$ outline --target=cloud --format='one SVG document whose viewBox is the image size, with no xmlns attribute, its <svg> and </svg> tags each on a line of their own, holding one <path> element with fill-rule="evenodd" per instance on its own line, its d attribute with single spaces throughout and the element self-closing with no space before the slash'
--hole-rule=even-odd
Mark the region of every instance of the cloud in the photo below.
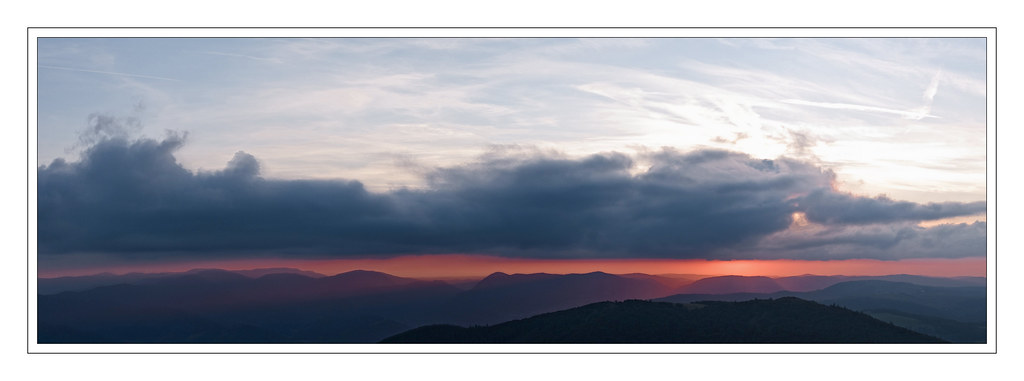
<svg viewBox="0 0 1024 381">
<path fill-rule="evenodd" d="M 822 226 L 788 230 L 766 238 L 759 242 L 759 250 L 763 258 L 812 259 L 830 259 L 865 258 L 887 260 L 915 258 L 954 258 L 978 256 L 985 252 L 987 223 L 983 220 L 968 224 L 946 224 L 925 228 L 909 223 Z"/>
<path fill-rule="evenodd" d="M 106 114 L 95 113 L 89 115 L 86 129 L 80 132 L 78 140 L 77 147 L 87 147 L 106 139 L 115 138 L 127 138 L 138 133 L 142 128 L 141 121 L 135 117 L 117 117 Z M 141 104 L 137 104 L 136 109 L 142 109 Z"/>
<path fill-rule="evenodd" d="M 210 55 L 214 55 L 228 57 L 242 58 L 250 60 L 277 63 L 282 63 L 282 60 L 277 58 L 270 58 L 260 57 L 242 54 L 224 52 L 210 51 L 203 51 L 199 53 Z"/>
<path fill-rule="evenodd" d="M 919 120 L 926 118 L 938 118 L 938 116 L 929 114 L 930 109 L 924 108 L 920 108 L 909 110 L 901 110 L 872 106 L 853 104 L 826 102 L 816 102 L 797 99 L 785 99 L 780 102 L 791 104 L 834 109 L 850 110 L 882 113 L 899 115 L 906 119 Z"/>
<path fill-rule="evenodd" d="M 941 71 L 935 73 L 933 76 L 929 85 L 923 93 L 922 96 L 928 106 L 930 106 L 936 95 L 937 95 L 938 89 L 942 75 Z"/>
<path fill-rule="evenodd" d="M 903 201 L 892 200 L 882 194 L 874 198 L 860 197 L 832 191 L 825 191 L 819 189 L 800 199 L 798 203 L 810 221 L 832 224 L 860 224 L 931 220 L 984 213 L 986 209 L 986 202 L 958 203 L 954 202 L 921 204 Z"/>
<path fill-rule="evenodd" d="M 108 137 L 87 148 L 77 163 L 59 159 L 38 169 L 38 246 L 41 257 L 79 253 L 104 253 L 129 257 L 189 256 L 206 258 L 239 255 L 267 254 L 315 257 L 448 253 L 480 253 L 539 258 L 621 257 L 712 258 L 720 253 L 747 258 L 765 257 L 759 247 L 765 240 L 781 251 L 856 245 L 887 251 L 910 239 L 924 240 L 951 228 L 945 225 L 889 238 L 865 233 L 866 225 L 975 214 L 985 203 L 918 204 L 879 198 L 860 198 L 831 190 L 836 175 L 810 163 L 784 158 L 769 161 L 730 151 L 704 150 L 681 152 L 670 148 L 633 155 L 611 152 L 573 158 L 553 151 L 504 147 L 480 157 L 477 162 L 426 170 L 426 188 L 371 192 L 356 180 L 284 180 L 261 178 L 261 163 L 254 156 L 239 150 L 222 170 L 191 172 L 178 163 L 173 153 L 185 144 L 185 134 L 170 134 L 162 140 Z M 804 212 L 809 220 L 843 234 L 779 237 L 790 229 L 796 212 Z M 961 255 L 982 255 L 985 249 L 969 243 Z M 638 171 L 638 162 L 651 167 Z"/>
<path fill-rule="evenodd" d="M 178 79 L 156 76 L 126 73 L 105 71 L 93 70 L 56 66 L 46 65 L 39 65 L 37 67 L 49 69 L 69 71 L 80 72 L 93 73 L 117 76 L 150 79 L 154 79 L 166 81 L 179 81 Z"/>
<path fill-rule="evenodd" d="M 730 144 L 734 145 L 740 141 L 749 137 L 747 133 L 742 132 L 734 133 L 735 138 L 731 140 L 718 136 L 717 136 L 711 140 L 716 143 Z"/>
</svg>

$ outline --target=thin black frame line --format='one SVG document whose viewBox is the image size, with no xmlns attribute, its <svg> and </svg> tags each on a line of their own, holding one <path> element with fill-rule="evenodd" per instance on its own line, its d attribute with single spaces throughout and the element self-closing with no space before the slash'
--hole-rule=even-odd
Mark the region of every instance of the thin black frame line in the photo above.
<svg viewBox="0 0 1024 381">
<path fill-rule="evenodd" d="M 998 85 L 995 83 L 998 79 L 998 28 L 993 28 L 993 80 L 993 95 L 992 104 L 996 127 L 998 126 Z M 992 317 L 993 321 L 993 339 L 994 353 L 998 353 L 998 268 L 997 264 L 993 266 L 993 270 L 995 277 L 993 281 L 994 285 L 993 296 L 994 301 L 993 306 L 995 316 Z M 998 224 L 993 229 L 993 243 L 995 246 L 992 253 L 993 258 L 998 257 Z M 998 199 L 998 176 L 993 177 L 993 203 Z M 998 174 L 998 150 L 996 146 L 995 152 L 993 152 L 993 170 Z M 986 111 L 986 157 L 988 157 L 988 131 L 989 123 L 987 109 Z M 989 83 L 988 70 L 988 65 L 986 65 L 986 97 L 988 94 L 988 87 Z M 994 141 L 998 144 L 998 128 L 993 128 Z M 986 185 L 988 181 L 987 161 L 986 164 Z M 993 209 L 996 215 L 998 205 L 996 204 Z M 986 254 L 986 268 L 989 259 Z"/>
<path fill-rule="evenodd" d="M 30 271 L 32 259 L 31 240 L 31 231 L 30 233 L 31 222 L 30 218 L 31 214 L 31 172 L 30 163 L 31 152 L 26 152 L 26 210 L 26 229 L 25 233 L 26 253 L 26 293 L 28 294 L 26 300 L 26 349 L 27 353 L 31 353 L 31 332 L 30 328 L 31 324 L 31 293 L 30 295 L 31 275 Z M 31 113 L 32 105 L 28 102 L 31 98 L 31 40 L 31 28 L 26 30 L 26 99 L 26 150 L 29 150 L 31 139 Z M 38 125 L 36 131 L 36 157 L 38 162 Z M 36 87 L 38 90 L 38 72 Z M 37 111 L 36 113 L 38 122 L 38 107 L 36 107 Z M 38 278 L 38 268 L 35 276 Z M 38 190 L 38 183 L 36 187 Z"/>
<path fill-rule="evenodd" d="M 313 36 L 282 36 L 278 37 L 272 36 L 248 37 L 226 36 L 222 37 L 212 36 L 195 37 L 189 36 L 169 36 L 135 37 L 115 36 L 111 37 L 93 36 L 85 37 L 77 36 L 69 37 L 53 36 L 41 37 L 37 39 L 418 39 L 494 39 L 498 38 L 505 39 L 629 39 L 720 39 L 724 37 L 688 36 L 644 36 L 626 37 L 616 36 L 612 37 L 600 36 L 566 36 L 552 37 L 520 36 L 484 37 L 442 36 L 415 37 L 409 36 L 339 36 L 335 37 Z M 736 39 L 758 39 L 762 38 L 771 39 L 783 38 L 800 39 L 884 39 L 913 38 L 917 37 L 883 36 L 857 37 L 849 36 L 823 37 L 762 37 L 731 36 L 725 38 Z M 984 39 L 987 37 L 943 36 L 936 36 L 928 38 L 955 39 Z"/>
<path fill-rule="evenodd" d="M 995 352 L 924 352 L 920 353 L 898 352 L 33 352 L 29 354 L 94 354 L 101 355 L 120 354 L 129 355 L 138 354 L 142 355 L 149 354 L 167 355 L 186 354 L 212 354 L 281 355 L 295 354 L 299 355 L 320 354 L 363 354 L 384 355 L 388 354 L 465 355 L 489 355 L 493 354 L 504 355 L 533 354 L 587 354 L 602 355 L 606 354 L 621 355 L 646 355 L 669 354 L 681 355 L 696 354 L 714 354 L 718 355 L 739 354 L 749 355 L 754 354 L 777 355 L 855 355 L 866 354 L 870 355 L 879 354 L 893 355 L 908 354 L 961 355 L 991 355 Z"/>
<path fill-rule="evenodd" d="M 810 29 L 843 29 L 848 30 L 871 29 L 906 29 L 923 30 L 940 29 L 944 30 L 951 29 L 997 29 L 993 26 L 928 26 L 924 27 L 886 26 L 848 27 L 826 26 L 819 27 L 811 26 L 783 27 L 774 26 L 762 27 L 748 27 L 744 26 L 730 27 L 691 27 L 669 26 L 629 26 L 607 27 L 596 26 L 574 27 L 548 26 L 434 26 L 409 27 L 397 26 L 393 27 L 387 26 L 362 26 L 358 27 L 318 26 L 297 26 L 275 27 L 246 26 L 234 27 L 206 26 L 165 27 L 143 26 L 134 27 L 130 26 L 98 27 L 94 26 L 78 27 L 46 26 L 28 27 L 28 29 L 133 29 L 148 29 L 152 30 L 161 29 L 234 29 L 319 29 L 323 30 L 334 29 L 340 30 L 383 29 L 451 29 L 455 30 L 468 29 L 482 29 L 486 30 L 505 29 L 553 29 L 557 30 L 570 29 L 599 29 L 608 30 L 637 29 L 699 30 L 757 29 L 791 29 L 795 30 Z"/>
</svg>

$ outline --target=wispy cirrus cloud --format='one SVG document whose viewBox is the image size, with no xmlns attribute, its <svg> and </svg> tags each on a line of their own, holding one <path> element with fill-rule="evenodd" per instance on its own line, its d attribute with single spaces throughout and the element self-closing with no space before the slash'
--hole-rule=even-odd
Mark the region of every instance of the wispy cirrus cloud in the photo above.
<svg viewBox="0 0 1024 381">
<path fill-rule="evenodd" d="M 423 187 L 424 183 L 395 160 L 448 166 L 469 160 L 493 145 L 521 144 L 557 148 L 577 157 L 605 151 L 627 152 L 671 146 L 685 151 L 713 147 L 738 150 L 760 157 L 777 157 L 801 146 L 802 153 L 832 167 L 844 184 L 867 184 L 853 191 L 914 199 L 946 197 L 939 190 L 957 192 L 961 200 L 977 199 L 977 187 L 946 179 L 978 171 L 974 163 L 984 151 L 984 117 L 984 80 L 978 76 L 977 44 L 972 41 L 885 39 L 436 39 L 313 39 L 49 40 L 41 51 L 41 65 L 72 68 L 75 62 L 90 62 L 90 70 L 128 74 L 157 70 L 177 82 L 122 76 L 115 82 L 42 73 L 41 102 L 44 108 L 40 157 L 44 163 L 61 156 L 89 114 L 117 109 L 116 103 L 143 97 L 149 108 L 142 133 L 154 136 L 167 129 L 193 130 L 193 142 L 178 154 L 189 169 L 216 168 L 228 159 L 222 147 L 245 150 L 269 161 L 263 175 L 274 178 L 360 178 L 369 189 L 382 190 L 398 186 Z M 888 147 L 876 155 L 848 155 L 877 143 Z M 921 169 L 936 163 L 963 163 L 942 172 Z M 911 178 L 924 183 L 909 188 L 892 181 Z M 801 143 L 799 136 L 815 136 L 814 145 Z"/>
<path fill-rule="evenodd" d="M 201 51 L 200 53 L 211 55 L 228 57 L 243 58 L 245 59 L 259 61 L 275 63 L 279 63 L 283 62 L 281 59 L 277 58 L 260 57 L 256 56 L 241 54 L 227 52 L 207 51 Z"/>
<path fill-rule="evenodd" d="M 76 68 L 56 66 L 46 65 L 36 65 L 41 68 L 88 73 L 92 73 L 126 77 L 163 80 L 166 81 L 179 81 L 178 79 L 156 76 L 137 74 L 117 72 L 107 71 Z"/>
<path fill-rule="evenodd" d="M 927 114 L 927 109 L 907 110 L 899 110 L 873 106 L 839 103 L 817 102 L 795 99 L 785 99 L 780 102 L 791 104 L 834 109 L 850 110 L 872 112 L 891 114 L 898 115 L 904 118 L 914 120 L 919 120 L 925 118 L 938 118 L 934 115 Z"/>
</svg>

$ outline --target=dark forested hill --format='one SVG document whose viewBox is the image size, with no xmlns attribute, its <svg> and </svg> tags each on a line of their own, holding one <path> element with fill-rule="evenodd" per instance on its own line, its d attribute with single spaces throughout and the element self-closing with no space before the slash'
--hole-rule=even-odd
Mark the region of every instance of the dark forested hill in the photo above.
<svg viewBox="0 0 1024 381">
<path fill-rule="evenodd" d="M 602 302 L 490 326 L 461 327 L 450 325 L 434 325 L 417 328 L 385 339 L 382 343 L 939 343 L 945 341 L 880 321 L 865 314 L 834 306 L 828 306 L 792 297 L 778 299 L 754 300 L 743 302 L 703 302 L 683 304 L 631 300 L 620 302 Z"/>
<path fill-rule="evenodd" d="M 656 300 L 665 302 L 685 303 L 703 300 L 742 301 L 757 298 L 777 298 L 789 296 L 831 305 L 836 305 L 866 313 L 881 320 L 958 343 L 986 343 L 986 312 L 987 295 L 985 286 L 971 286 L 939 287 L 908 283 L 880 280 L 857 280 L 838 283 L 820 290 L 805 292 L 782 291 L 769 294 L 741 293 L 729 294 L 678 294 Z"/>
</svg>

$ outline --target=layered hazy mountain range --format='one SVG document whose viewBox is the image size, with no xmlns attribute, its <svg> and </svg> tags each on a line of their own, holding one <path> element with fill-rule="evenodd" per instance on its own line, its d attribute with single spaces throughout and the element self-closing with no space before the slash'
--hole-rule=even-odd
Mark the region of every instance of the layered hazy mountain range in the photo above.
<svg viewBox="0 0 1024 381">
<path fill-rule="evenodd" d="M 448 281 L 406 278 L 373 271 L 353 271 L 330 276 L 289 268 L 238 270 L 201 269 L 177 273 L 133 273 L 38 279 L 38 339 L 40 343 L 342 343 L 407 342 L 782 342 L 934 342 L 983 343 L 986 339 L 986 278 L 972 277 L 943 278 L 908 275 L 868 276 L 817 276 L 768 277 L 625 274 L 515 274 L 495 273 L 478 280 Z M 556 336 L 549 332 L 576 332 L 576 336 Z M 854 336 L 834 334 L 837 330 L 860 333 Z M 496 329 L 504 334 L 484 333 L 483 328 Z M 616 335 L 601 333 L 614 325 Z"/>
</svg>

